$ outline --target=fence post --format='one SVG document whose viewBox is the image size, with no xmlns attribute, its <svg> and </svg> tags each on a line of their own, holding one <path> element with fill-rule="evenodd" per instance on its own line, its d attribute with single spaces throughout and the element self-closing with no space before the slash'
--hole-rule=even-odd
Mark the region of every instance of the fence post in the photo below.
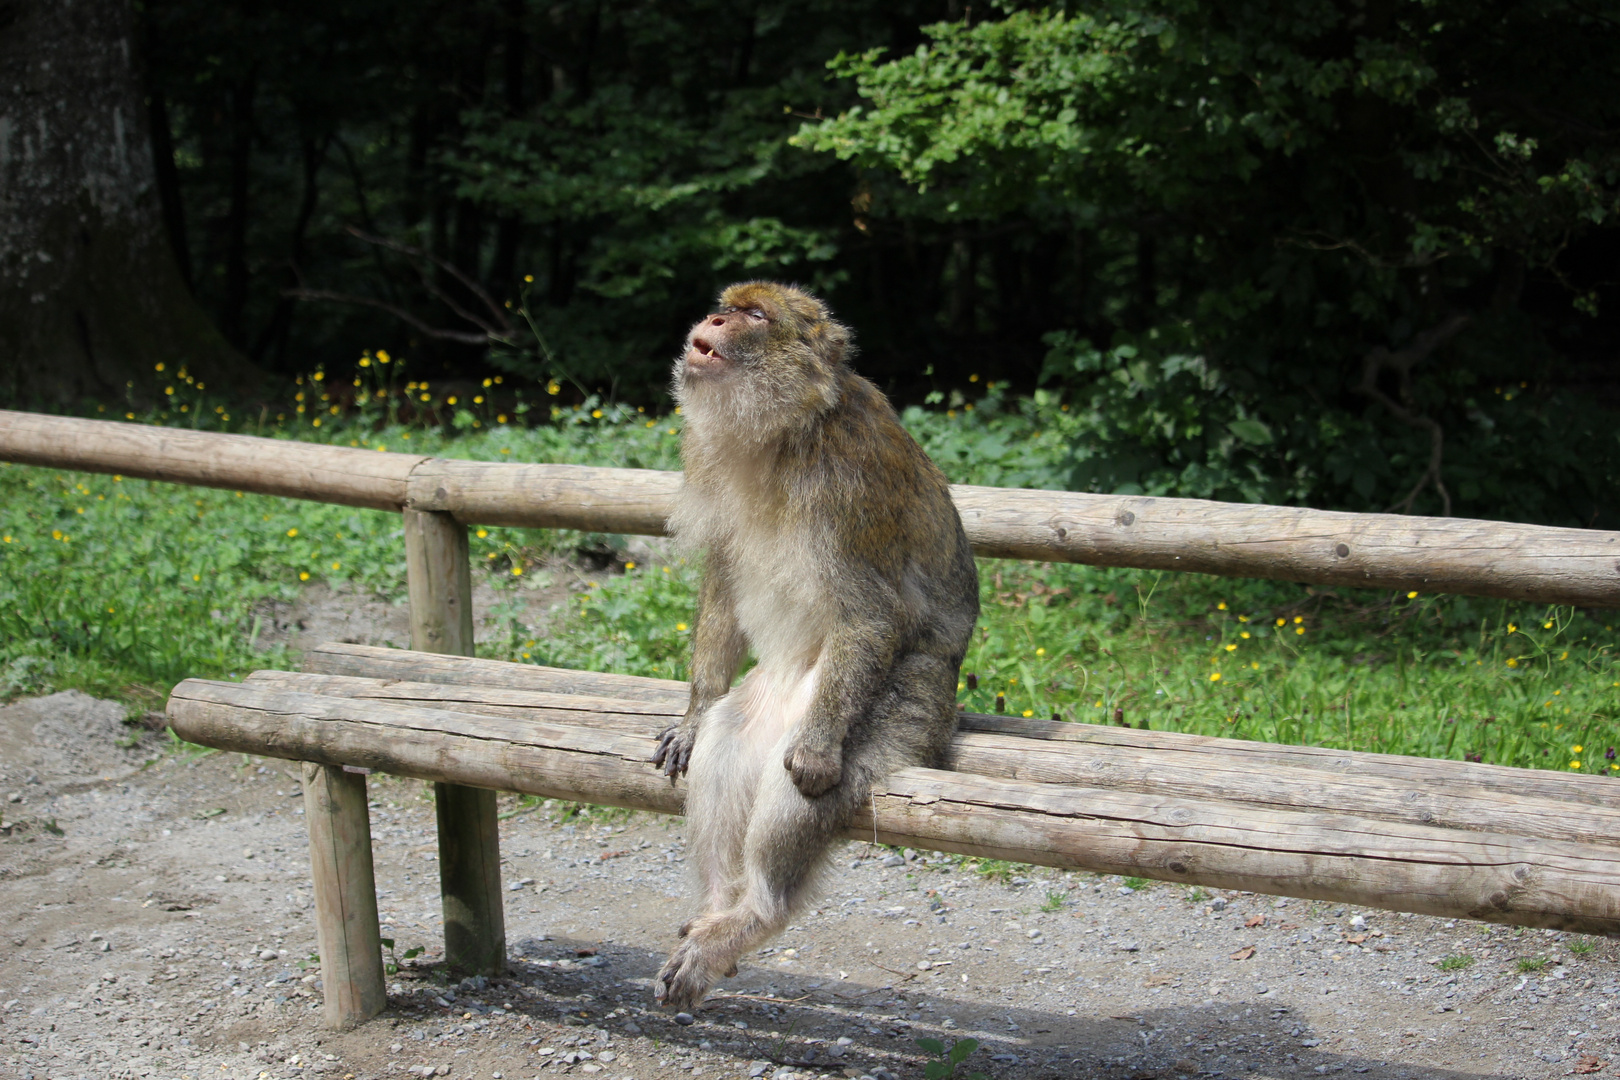
<svg viewBox="0 0 1620 1080">
<path fill-rule="evenodd" d="M 486 975 L 499 974 L 505 968 L 505 936 L 495 791 L 436 782 L 435 790 L 446 963 L 453 968 Z M 412 648 L 421 651 L 473 656 L 471 579 L 467 530 L 450 513 L 403 509 Z"/>
<path fill-rule="evenodd" d="M 339 767 L 303 762 L 304 809 L 309 836 L 316 923 L 324 1000 L 323 1021 L 328 1028 L 343 1031 L 380 1013 L 387 1003 L 382 962 L 365 777 Z"/>
</svg>

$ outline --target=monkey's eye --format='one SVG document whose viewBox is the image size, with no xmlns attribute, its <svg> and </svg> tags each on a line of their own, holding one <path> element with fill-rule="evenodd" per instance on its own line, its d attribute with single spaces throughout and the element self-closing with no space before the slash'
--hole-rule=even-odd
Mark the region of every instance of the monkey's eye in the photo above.
<svg viewBox="0 0 1620 1080">
<path fill-rule="evenodd" d="M 745 313 L 751 318 L 758 321 L 768 321 L 768 318 L 762 310 L 758 309 L 748 309 Z"/>
</svg>

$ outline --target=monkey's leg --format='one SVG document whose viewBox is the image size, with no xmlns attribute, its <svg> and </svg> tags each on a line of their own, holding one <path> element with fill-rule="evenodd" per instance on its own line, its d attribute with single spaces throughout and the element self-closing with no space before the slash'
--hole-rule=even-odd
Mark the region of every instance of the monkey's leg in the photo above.
<svg viewBox="0 0 1620 1080">
<path fill-rule="evenodd" d="M 660 971 L 654 987 L 658 1001 L 681 1010 L 695 1007 L 717 980 L 731 972 L 740 957 L 781 931 L 810 898 L 829 848 L 854 811 L 864 806 L 873 783 L 905 764 L 937 764 L 955 727 L 955 672 L 935 657 L 910 653 L 893 666 L 867 717 L 851 728 L 844 749 L 840 784 L 818 797 L 804 796 L 780 762 L 795 733 L 790 730 L 766 752 L 742 845 L 742 893 L 724 908 L 705 912 L 688 924 L 687 933 Z"/>
<path fill-rule="evenodd" d="M 747 721 L 733 696 L 727 696 L 711 707 L 694 745 L 689 772 L 685 814 L 689 829 L 689 858 L 702 898 L 704 912 L 730 907 L 742 889 L 742 851 L 760 768 L 759 751 L 738 735 Z"/>
<path fill-rule="evenodd" d="M 814 799 L 802 795 L 779 763 L 785 739 L 765 763 L 741 847 L 742 891 L 727 906 L 707 911 L 688 923 L 686 935 L 671 954 L 655 980 L 655 996 L 662 1004 L 679 1009 L 694 1008 L 718 979 L 735 970 L 737 959 L 781 931 L 809 894 L 827 851 L 850 807 L 862 801 L 867 785 L 838 788 Z"/>
</svg>

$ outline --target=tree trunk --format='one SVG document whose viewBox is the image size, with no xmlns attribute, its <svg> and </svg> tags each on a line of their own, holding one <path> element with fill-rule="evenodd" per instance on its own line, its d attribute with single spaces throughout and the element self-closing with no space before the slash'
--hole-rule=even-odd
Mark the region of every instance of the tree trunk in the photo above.
<svg viewBox="0 0 1620 1080">
<path fill-rule="evenodd" d="M 228 345 L 193 300 L 181 277 L 160 210 L 148 120 L 134 56 L 132 14 L 127 0 L 80 0 L 72 5 L 43 0 L 19 0 L 0 11 L 0 173 L 0 395 L 21 403 L 66 403 L 98 398 L 148 400 L 159 390 L 154 365 L 183 366 L 214 390 L 244 392 L 257 386 L 259 373 Z"/>
</svg>

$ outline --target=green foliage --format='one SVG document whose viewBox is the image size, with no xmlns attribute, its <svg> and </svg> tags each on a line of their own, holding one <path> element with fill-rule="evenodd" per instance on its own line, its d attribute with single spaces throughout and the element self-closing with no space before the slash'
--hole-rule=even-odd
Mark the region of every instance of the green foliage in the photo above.
<svg viewBox="0 0 1620 1080">
<path fill-rule="evenodd" d="M 929 1080 L 946 1080 L 960 1075 L 964 1080 L 989 1080 L 987 1074 L 978 1071 L 958 1073 L 959 1068 L 979 1047 L 978 1040 L 971 1038 L 963 1038 L 955 1041 L 948 1046 L 941 1040 L 929 1037 L 915 1040 L 916 1044 L 932 1057 L 924 1066 L 924 1076 Z"/>
<path fill-rule="evenodd" d="M 938 4 L 810 0 L 792 5 L 476 0 L 461 5 L 153 0 L 137 10 L 153 115 L 167 118 L 157 177 L 168 223 L 200 300 L 238 349 L 285 376 L 320 363 L 342 387 L 332 398 L 411 423 L 417 399 L 351 394 L 348 378 L 379 345 L 411 358 L 415 377 L 435 382 L 434 421 L 469 433 L 490 422 L 463 403 L 494 375 L 488 403 L 532 423 L 552 407 L 663 406 L 669 356 L 721 284 L 750 275 L 800 280 L 824 292 L 861 339 L 860 368 L 905 405 L 929 398 L 962 412 L 986 379 L 1070 405 L 1066 424 L 1039 428 L 1060 452 L 1027 469 L 1008 429 L 979 428 L 965 458 L 1008 483 L 1593 525 L 1615 523 L 1620 458 L 1609 360 L 1620 341 L 1613 272 L 1620 179 L 1620 22 L 1571 2 L 1244 6 L 1169 0 L 969 6 L 943 24 Z M 1468 325 L 1441 343 L 1423 336 L 1460 314 Z"/>
<path fill-rule="evenodd" d="M 1469 955 L 1456 954 L 1443 957 L 1437 965 L 1441 971 L 1458 971 L 1466 969 L 1474 964 L 1475 958 Z"/>
<path fill-rule="evenodd" d="M 1046 912 L 1053 912 L 1061 910 L 1067 899 L 1067 893 L 1060 891 L 1048 891 L 1039 909 Z"/>
<path fill-rule="evenodd" d="M 1579 956 L 1591 955 L 1596 949 L 1596 945 L 1591 939 L 1584 937 L 1578 937 L 1568 942 L 1569 952 Z"/>
<path fill-rule="evenodd" d="M 1596 311 L 1563 268 L 1570 247 L 1612 231 L 1620 212 L 1620 151 L 1594 136 L 1608 107 L 1593 104 L 1584 136 L 1527 104 L 1559 85 L 1563 100 L 1610 101 L 1617 67 L 1552 77 L 1535 62 L 1568 46 L 1610 56 L 1620 44 L 1613 21 L 1553 2 L 1497 11 L 1439 2 L 1379 14 L 1327 4 L 1237 10 L 1185 0 L 1113 0 L 1072 12 L 1060 7 L 1015 11 L 1002 20 L 934 24 L 919 48 L 890 58 L 880 50 L 838 56 L 830 67 L 855 81 L 865 104 L 803 128 L 795 141 L 852 161 L 886 182 L 874 214 L 967 227 L 1023 217 L 1069 232 L 1087 253 L 1070 285 L 1089 298 L 1071 327 L 1049 331 L 1043 378 L 1062 384 L 1092 421 L 1074 448 L 1071 487 L 1378 509 L 1394 504 L 1527 520 L 1587 521 L 1614 508 L 1603 479 L 1620 469 L 1620 442 L 1584 401 L 1538 388 L 1535 408 L 1507 406 L 1531 375 L 1525 356 L 1554 347 L 1547 333 L 1593 331 L 1573 311 Z M 1563 286 L 1563 312 L 1540 320 L 1518 307 L 1527 266 Z M 1458 309 L 1472 312 L 1472 328 L 1443 349 L 1418 345 L 1419 333 Z M 1432 474 L 1429 423 L 1443 430 L 1443 466 Z M 1391 363 L 1382 346 L 1418 349 L 1411 359 Z M 1553 24 L 1593 35 L 1567 42 Z M 1530 481 L 1527 472 L 1561 477 L 1551 486 Z M 1473 33 L 1479 18 L 1492 19 L 1493 34 Z"/>
<path fill-rule="evenodd" d="M 384 966 L 386 974 L 391 975 L 397 974 L 403 963 L 425 953 L 425 946 L 418 945 L 407 949 L 402 955 L 395 952 L 396 942 L 391 938 L 380 938 L 380 945 L 387 951 L 388 956 Z"/>
<path fill-rule="evenodd" d="M 1549 957 L 1525 957 L 1519 959 L 1516 964 L 1516 969 L 1520 972 L 1526 974 L 1538 973 L 1546 969 L 1551 962 Z"/>
</svg>

